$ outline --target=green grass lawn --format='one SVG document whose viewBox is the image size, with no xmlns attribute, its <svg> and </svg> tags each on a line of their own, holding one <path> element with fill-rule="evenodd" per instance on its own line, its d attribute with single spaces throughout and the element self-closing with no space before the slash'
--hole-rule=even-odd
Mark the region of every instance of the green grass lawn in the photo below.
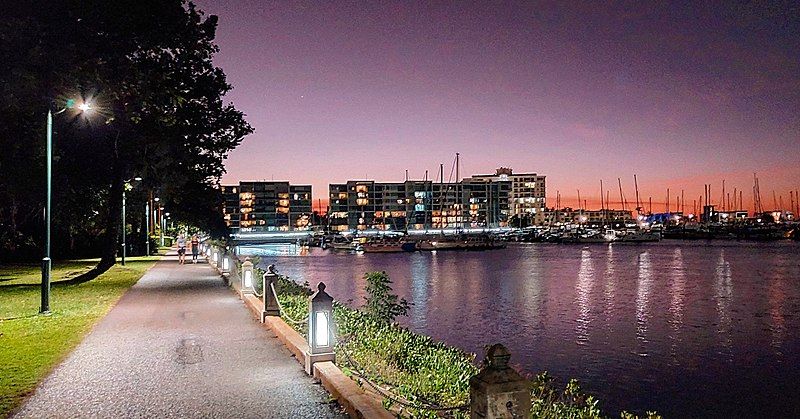
<svg viewBox="0 0 800 419">
<path fill-rule="evenodd" d="M 41 264 L 13 264 L 0 267 L 0 285 L 38 284 L 41 283 Z M 90 270 L 97 265 L 97 260 L 69 260 L 65 261 L 57 261 L 52 265 L 51 281 L 54 282 L 68 279 L 86 272 Z"/>
<path fill-rule="evenodd" d="M 5 417 L 24 400 L 41 380 L 82 340 L 85 335 L 110 309 L 128 288 L 132 286 L 155 262 L 159 257 L 129 257 L 124 267 L 116 265 L 93 280 L 79 285 L 58 285 L 52 287 L 50 303 L 52 314 L 48 316 L 39 316 L 40 292 L 39 287 L 0 287 L 0 363 L 0 418 Z M 40 274 L 38 265 L 0 266 L 0 285 L 26 283 L 35 284 L 40 282 Z M 91 268 L 97 261 L 83 260 L 56 263 L 54 267 L 53 279 L 67 279 Z"/>
</svg>

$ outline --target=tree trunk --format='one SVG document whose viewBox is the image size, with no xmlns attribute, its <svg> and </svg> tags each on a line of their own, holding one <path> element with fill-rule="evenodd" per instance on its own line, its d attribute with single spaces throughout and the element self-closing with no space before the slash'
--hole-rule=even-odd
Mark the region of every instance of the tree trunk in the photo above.
<svg viewBox="0 0 800 419">
<path fill-rule="evenodd" d="M 15 252 L 17 248 L 18 226 L 17 219 L 18 205 L 12 194 L 11 200 L 10 213 L 10 232 L 9 239 L 10 252 Z"/>
<path fill-rule="evenodd" d="M 119 160 L 115 157 L 113 164 L 113 171 L 110 189 L 108 207 L 108 212 L 106 215 L 105 232 L 102 241 L 102 249 L 101 260 L 98 266 L 101 269 L 108 269 L 116 263 L 116 259 L 119 248 L 119 244 L 118 240 L 120 233 L 122 196 L 123 186 L 124 188 Z"/>
</svg>

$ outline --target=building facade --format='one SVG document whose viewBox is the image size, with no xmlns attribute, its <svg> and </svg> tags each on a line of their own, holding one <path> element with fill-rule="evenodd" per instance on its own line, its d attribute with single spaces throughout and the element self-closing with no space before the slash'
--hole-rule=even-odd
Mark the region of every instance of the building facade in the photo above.
<svg viewBox="0 0 800 419">
<path fill-rule="evenodd" d="M 238 231 L 240 218 L 239 205 L 239 185 L 222 185 L 221 190 L 223 197 L 223 207 L 222 209 L 224 218 L 227 226 L 234 231 Z"/>
<path fill-rule="evenodd" d="M 377 182 L 370 180 L 353 180 L 343 184 L 329 184 L 329 230 L 338 231 L 375 229 L 400 231 L 410 229 L 479 228 L 506 226 L 508 222 L 510 182 L 475 179 L 466 179 L 458 183 L 438 183 L 430 181 L 411 180 L 403 182 Z"/>
<path fill-rule="evenodd" d="M 598 210 L 574 209 L 568 207 L 560 209 L 546 209 L 544 213 L 544 225 L 575 224 L 581 224 L 591 226 L 600 226 L 634 221 L 631 211 L 625 210 L 604 209 Z"/>
<path fill-rule="evenodd" d="M 510 189 L 508 197 L 509 201 L 508 206 L 509 216 L 526 216 L 531 217 L 534 224 L 540 225 L 545 223 L 546 196 L 546 176 L 533 173 L 521 173 L 515 174 L 511 168 L 502 167 L 495 170 L 495 174 L 489 175 L 473 175 L 470 179 L 497 182 L 501 182 L 506 181 L 510 182 Z"/>
<path fill-rule="evenodd" d="M 222 190 L 224 201 L 223 213 L 228 226 L 236 232 L 279 231 L 304 230 L 309 228 L 312 215 L 312 187 L 308 185 L 292 185 L 288 182 L 243 181 L 236 185 L 223 185 Z"/>
</svg>

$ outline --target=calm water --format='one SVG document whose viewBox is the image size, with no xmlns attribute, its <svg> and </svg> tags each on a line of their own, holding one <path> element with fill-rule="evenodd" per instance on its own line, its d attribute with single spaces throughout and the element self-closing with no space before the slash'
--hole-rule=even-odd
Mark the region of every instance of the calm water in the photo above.
<svg viewBox="0 0 800 419">
<path fill-rule="evenodd" d="M 651 408 L 669 417 L 800 417 L 800 317 L 800 247 L 797 243 L 667 242 L 637 246 L 624 244 L 577 246 L 542 244 L 517 245 L 496 251 L 353 255 L 315 249 L 299 254 L 295 246 L 247 248 L 242 253 L 261 254 L 264 263 L 275 263 L 279 271 L 299 281 L 325 282 L 334 298 L 362 303 L 365 271 L 384 270 L 390 274 L 396 292 L 415 304 L 404 322 L 414 330 L 480 355 L 483 345 L 501 341 L 512 351 L 512 362 L 527 373 L 547 370 L 562 382 L 571 376 L 579 379 L 586 390 L 600 398 L 604 409 L 613 412 L 624 409 L 640 412 Z"/>
</svg>

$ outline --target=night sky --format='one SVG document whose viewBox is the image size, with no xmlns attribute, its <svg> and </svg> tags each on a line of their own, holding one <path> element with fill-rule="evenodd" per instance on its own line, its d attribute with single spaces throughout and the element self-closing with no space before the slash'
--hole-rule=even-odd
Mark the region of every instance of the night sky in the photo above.
<svg viewBox="0 0 800 419">
<path fill-rule="evenodd" d="M 788 210 L 790 192 L 800 188 L 800 6 L 793 2 L 739 6 L 712 3 L 620 2 L 611 4 L 544 2 L 455 2 L 451 4 L 396 2 L 196 1 L 202 10 L 220 17 L 217 40 L 221 49 L 214 62 L 224 69 L 235 89 L 226 97 L 245 113 L 256 130 L 228 158 L 224 183 L 264 179 L 313 184 L 315 197 L 326 198 L 328 184 L 354 179 L 401 181 L 407 168 L 411 178 L 434 177 L 443 162 L 447 181 L 456 151 L 461 153 L 462 175 L 491 172 L 501 165 L 520 171 L 547 175 L 549 207 L 559 189 L 565 206 L 577 205 L 576 190 L 598 206 L 600 178 L 611 191 L 612 202 L 618 201 L 617 177 L 621 177 L 628 202 L 633 199 L 633 173 L 638 175 L 641 195 L 663 203 L 669 186 L 673 199 L 684 188 L 688 205 L 702 194 L 704 182 L 713 184 L 714 200 L 718 200 L 723 178 L 728 192 L 743 190 L 746 207 L 752 203 L 753 172 L 758 172 L 764 207 L 773 207 L 772 190 L 781 195 Z"/>
</svg>

